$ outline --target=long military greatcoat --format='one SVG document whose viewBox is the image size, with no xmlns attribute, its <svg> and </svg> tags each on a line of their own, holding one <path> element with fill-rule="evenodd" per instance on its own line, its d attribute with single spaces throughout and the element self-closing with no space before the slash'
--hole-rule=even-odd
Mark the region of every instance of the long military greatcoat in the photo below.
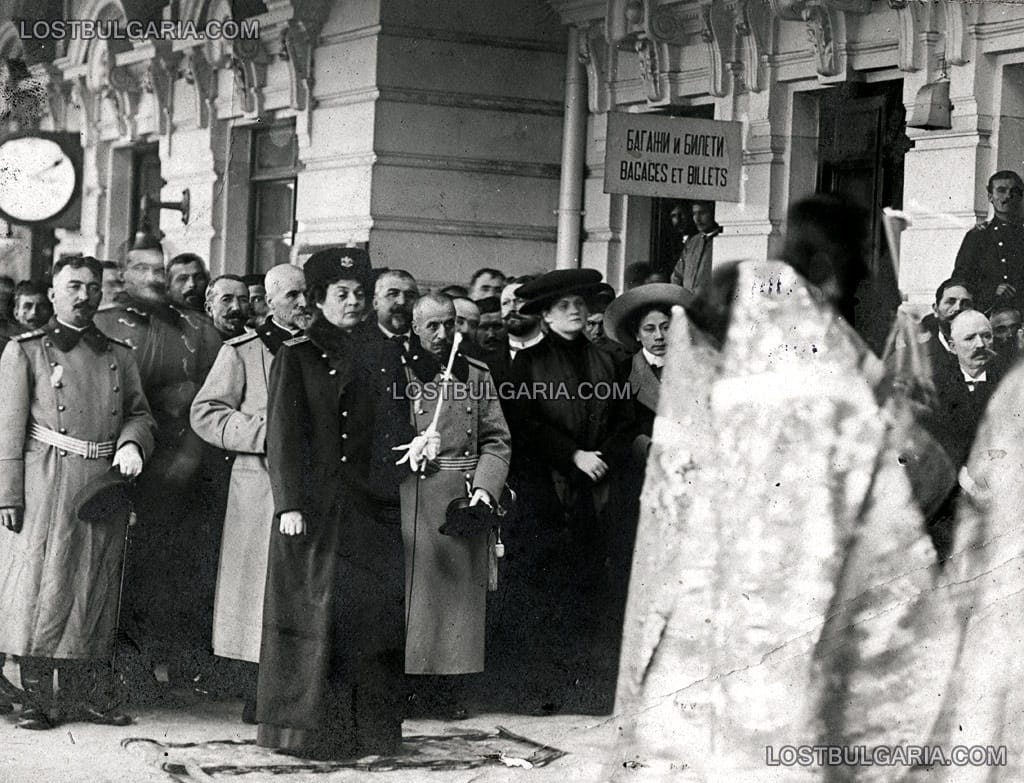
<svg viewBox="0 0 1024 783">
<path fill-rule="evenodd" d="M 25 511 L 20 533 L 0 528 L 0 650 L 9 654 L 66 659 L 102 658 L 112 653 L 126 521 L 124 513 L 88 523 L 76 519 L 71 504 L 76 492 L 111 468 L 111 457 L 90 460 L 27 437 L 31 422 L 79 440 L 138 444 L 144 458 L 152 452 L 154 425 L 130 348 L 107 338 L 93 328 L 89 337 L 73 344 L 73 331 L 54 321 L 46 327 L 11 339 L 0 359 L 0 507 L 23 507 Z"/>
<path fill-rule="evenodd" d="M 488 533 L 467 537 L 444 536 L 439 531 L 449 502 L 466 495 L 466 485 L 487 490 L 495 500 L 500 497 L 506 479 L 511 452 L 509 431 L 489 371 L 483 362 L 459 356 L 453 366 L 453 380 L 441 385 L 441 372 L 431 373 L 428 379 L 439 394 L 425 394 L 409 403 L 416 433 L 427 429 L 439 404 L 443 405 L 437 426 L 441 441 L 440 470 L 430 476 L 410 474 L 401 485 L 402 528 L 405 556 L 407 623 L 406 630 L 405 665 L 407 674 L 459 674 L 481 672 L 484 668 Z M 408 370 L 411 382 L 417 380 L 413 370 Z"/>
<path fill-rule="evenodd" d="M 225 343 L 191 407 L 191 423 L 195 433 L 212 446 L 236 454 L 232 469 L 222 538 L 214 607 L 213 645 L 215 655 L 254 662 L 259 661 L 267 557 L 274 507 L 266 461 L 266 419 L 269 376 L 274 356 L 284 340 L 294 336 L 269 320 L 255 332 L 244 334 Z"/>
<path fill-rule="evenodd" d="M 355 740 L 368 752 L 393 751 L 401 737 L 402 552 L 399 525 L 378 523 L 374 506 L 390 495 L 406 467 L 397 468 L 392 447 L 411 438 L 404 402 L 395 393 L 404 385 L 398 345 L 379 341 L 375 343 L 345 335 L 321 319 L 303 337 L 285 342 L 271 369 L 268 415 L 268 459 L 275 513 L 270 539 L 257 702 L 260 745 L 335 757 L 352 754 Z M 301 511 L 308 527 L 303 536 L 281 534 L 277 519 L 286 511 Z"/>
</svg>

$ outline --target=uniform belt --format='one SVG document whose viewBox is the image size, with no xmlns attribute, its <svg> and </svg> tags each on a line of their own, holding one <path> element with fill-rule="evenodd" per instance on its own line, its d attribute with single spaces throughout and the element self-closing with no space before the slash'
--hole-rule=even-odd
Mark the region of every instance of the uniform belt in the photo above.
<svg viewBox="0 0 1024 783">
<path fill-rule="evenodd" d="M 30 437 L 40 442 L 78 455 L 88 459 L 97 459 L 110 457 L 115 453 L 116 443 L 112 441 L 104 442 L 85 441 L 62 434 L 33 422 L 30 426 L 29 433 Z"/>
<path fill-rule="evenodd" d="M 478 456 L 472 456 L 470 457 L 462 457 L 448 458 L 440 457 L 435 460 L 440 470 L 471 471 L 476 469 L 478 462 Z"/>
</svg>

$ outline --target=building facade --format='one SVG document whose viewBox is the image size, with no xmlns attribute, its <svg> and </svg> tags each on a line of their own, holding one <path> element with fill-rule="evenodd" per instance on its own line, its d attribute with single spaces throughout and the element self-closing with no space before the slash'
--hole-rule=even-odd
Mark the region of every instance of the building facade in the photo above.
<svg viewBox="0 0 1024 783">
<path fill-rule="evenodd" d="M 604 193 L 603 172 L 608 113 L 643 112 L 739 122 L 744 136 L 740 202 L 718 204 L 715 261 L 771 255 L 777 248 L 789 202 L 814 191 L 845 193 L 863 202 L 875 216 L 873 254 L 876 272 L 891 266 L 878 217 L 883 206 L 902 207 L 914 221 L 902 237 L 897 273 L 899 289 L 913 302 L 925 301 L 951 268 L 964 231 L 987 215 L 986 180 L 998 168 L 1024 169 L 1024 7 L 1016 3 L 901 0 L 536 0 L 235 0 L 96 0 L 24 3 L 0 27 L 0 55 L 26 62 L 40 97 L 39 128 L 79 134 L 83 184 L 76 224 L 52 230 L 51 253 L 81 252 L 112 259 L 138 225 L 141 196 L 148 194 L 169 255 L 190 250 L 208 258 L 213 273 L 261 271 L 280 261 L 298 262 L 328 244 L 365 244 L 378 265 L 408 269 L 429 285 L 463 281 L 481 265 L 522 273 L 580 264 L 599 269 L 617 286 L 631 261 L 659 262 L 672 252 L 667 217 L 674 200 Z M 258 35 L 231 39 L 66 37 L 48 41 L 25 35 L 25 18 L 205 23 L 229 18 L 257 22 Z M 9 225 L 0 235 L 0 274 L 38 275 L 48 255 L 46 231 Z"/>
</svg>

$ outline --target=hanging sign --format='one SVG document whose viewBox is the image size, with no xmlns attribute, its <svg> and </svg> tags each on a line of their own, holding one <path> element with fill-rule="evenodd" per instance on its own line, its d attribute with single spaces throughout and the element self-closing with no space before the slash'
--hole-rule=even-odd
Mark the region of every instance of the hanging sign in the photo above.
<svg viewBox="0 0 1024 783">
<path fill-rule="evenodd" d="M 614 112 L 608 115 L 604 192 L 698 200 L 738 202 L 740 198 L 740 179 L 742 160 L 742 123 L 655 115 Z"/>
</svg>

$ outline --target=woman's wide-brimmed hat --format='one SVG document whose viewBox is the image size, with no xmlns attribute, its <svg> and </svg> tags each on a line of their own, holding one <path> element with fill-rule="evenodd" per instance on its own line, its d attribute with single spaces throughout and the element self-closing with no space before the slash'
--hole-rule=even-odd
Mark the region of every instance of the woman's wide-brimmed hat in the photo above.
<svg viewBox="0 0 1024 783">
<path fill-rule="evenodd" d="M 547 272 L 517 289 L 516 296 L 526 301 L 520 308 L 520 312 L 527 315 L 538 314 L 562 297 L 575 294 L 587 296 L 600 286 L 602 278 L 600 271 L 589 269 L 561 269 Z"/>
<path fill-rule="evenodd" d="M 627 348 L 634 349 L 638 346 L 635 330 L 635 316 L 647 309 L 654 307 L 670 308 L 675 305 L 689 308 L 694 298 L 691 292 L 678 285 L 669 283 L 650 283 L 633 288 L 618 297 L 609 304 L 604 313 L 604 327 L 607 335 Z"/>
</svg>

